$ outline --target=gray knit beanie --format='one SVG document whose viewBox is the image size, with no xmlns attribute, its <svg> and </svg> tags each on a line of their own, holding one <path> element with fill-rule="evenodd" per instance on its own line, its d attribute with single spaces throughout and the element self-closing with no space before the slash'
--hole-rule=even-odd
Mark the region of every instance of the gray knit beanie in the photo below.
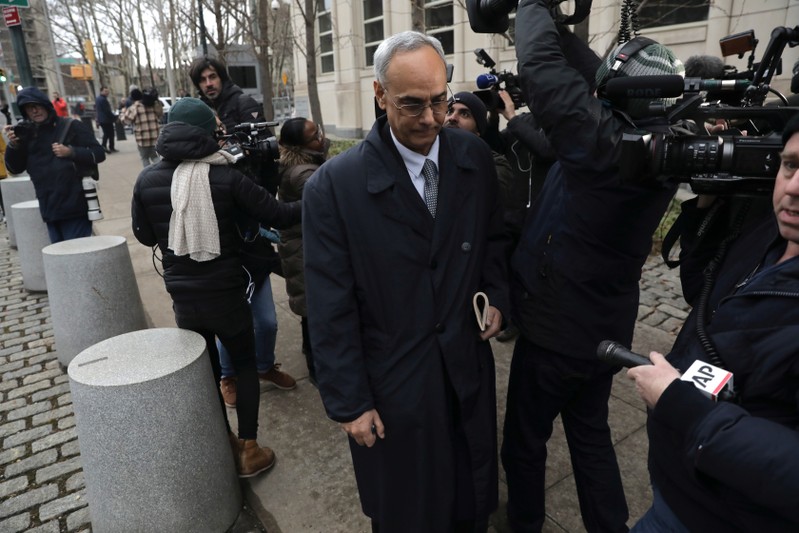
<svg viewBox="0 0 799 533">
<path fill-rule="evenodd" d="M 683 64 L 670 49 L 662 45 L 656 43 L 647 46 L 629 58 L 620 68 L 616 74 L 614 79 L 630 76 L 671 75 L 685 75 L 685 68 Z M 640 118 L 647 115 L 650 102 L 662 102 L 668 105 L 673 104 L 677 99 L 661 99 L 653 100 L 638 98 L 629 99 L 622 110 L 626 112 L 633 118 Z M 596 76 L 597 85 L 599 87 L 610 71 L 616 56 L 626 43 L 623 43 L 615 47 L 606 57 L 597 69 Z"/>
</svg>

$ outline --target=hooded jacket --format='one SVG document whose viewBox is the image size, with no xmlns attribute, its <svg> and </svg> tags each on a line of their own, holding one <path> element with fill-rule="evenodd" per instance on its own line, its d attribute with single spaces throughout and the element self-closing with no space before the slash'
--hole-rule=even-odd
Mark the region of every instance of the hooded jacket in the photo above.
<svg viewBox="0 0 799 533">
<path fill-rule="evenodd" d="M 274 197 L 243 174 L 228 166 L 210 165 L 209 178 L 213 204 L 219 228 L 220 256 L 210 261 L 198 262 L 186 256 L 176 256 L 168 246 L 169 221 L 172 214 L 171 193 L 172 176 L 178 165 L 185 160 L 200 159 L 211 154 L 219 149 L 215 139 L 201 128 L 174 121 L 163 127 L 156 143 L 156 150 L 164 159 L 144 169 L 139 176 L 134 188 L 132 204 L 132 219 L 134 236 L 143 244 L 150 246 L 158 245 L 162 253 L 166 288 L 175 301 L 199 301 L 215 295 L 222 297 L 231 291 L 243 293 L 249 279 L 243 268 L 239 252 L 242 242 L 236 220 L 242 214 L 253 218 L 267 226 L 285 228 L 300 222 L 300 202 L 288 204 L 278 202 Z"/>
<path fill-rule="evenodd" d="M 80 121 L 73 121 L 70 126 L 69 142 L 73 152 L 70 158 L 59 158 L 53 153 L 52 144 L 60 140 L 57 126 L 60 120 L 56 115 L 54 107 L 45 94 L 35 87 L 24 89 L 18 93 L 17 102 L 24 119 L 29 120 L 25 109 L 25 105 L 34 103 L 44 106 L 48 114 L 46 120 L 41 123 L 25 122 L 31 126 L 26 139 L 22 139 L 16 145 L 8 144 L 5 155 L 5 164 L 10 172 L 16 174 L 27 171 L 34 185 L 42 217 L 45 222 L 51 222 L 87 216 L 88 207 L 82 186 L 81 164 L 92 165 L 105 161 L 105 153 L 90 129 Z"/>
</svg>

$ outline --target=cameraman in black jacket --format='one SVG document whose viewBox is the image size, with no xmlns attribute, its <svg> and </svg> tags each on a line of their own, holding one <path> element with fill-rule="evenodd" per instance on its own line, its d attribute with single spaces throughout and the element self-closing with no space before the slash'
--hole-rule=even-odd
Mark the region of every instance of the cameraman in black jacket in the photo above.
<svg viewBox="0 0 799 533">
<path fill-rule="evenodd" d="M 274 272 L 282 276 L 280 260 L 270 241 L 259 234 L 258 227 L 250 228 L 241 250 L 243 263 L 251 277 L 254 288 L 252 307 L 255 324 L 258 371 L 261 380 L 282 390 L 293 389 L 296 385 L 295 378 L 280 370 L 280 364 L 276 362 L 275 350 L 278 326 L 269 273 Z M 228 133 L 232 133 L 237 124 L 264 121 L 263 107 L 231 80 L 225 64 L 215 58 L 205 56 L 195 59 L 190 66 L 189 75 L 196 88 L 200 91 L 202 100 L 215 110 Z M 280 154 L 265 154 L 251 153 L 236 167 L 275 196 L 280 180 L 276 160 Z M 237 384 L 227 351 L 222 344 L 220 351 L 222 362 L 222 379 L 220 385 L 227 406 L 232 407 L 236 404 Z"/>
<path fill-rule="evenodd" d="M 653 506 L 635 527 L 634 531 L 743 531 L 794 532 L 799 530 L 799 326 L 799 136 L 799 113 L 788 123 L 782 134 L 784 148 L 772 198 L 773 210 L 731 243 L 725 256 L 719 259 L 706 308 L 692 289 L 684 291 L 693 308 L 666 361 L 661 354 L 651 353 L 654 365 L 633 368 L 627 372 L 650 409 L 647 427 L 649 435 L 649 466 L 654 495 Z M 698 227 L 706 235 L 712 235 L 720 222 L 722 236 L 728 236 L 725 212 L 731 205 L 727 199 L 716 199 L 717 205 L 699 208 L 695 199 L 682 206 L 687 219 L 681 242 L 681 279 L 685 288 L 700 285 L 711 257 L 717 254 L 718 239 L 697 239 Z M 679 371 L 686 371 L 695 360 L 712 362 L 706 338 L 725 368 L 733 374 L 735 401 L 713 401 L 701 394 L 691 383 L 679 380 Z M 703 310 L 707 323 L 699 321 Z"/>
<path fill-rule="evenodd" d="M 528 215 L 512 263 L 513 320 L 522 333 L 515 346 L 510 375 L 502 457 L 508 484 L 508 517 L 513 531 L 540 531 L 545 518 L 544 503 L 546 448 L 554 420 L 560 413 L 568 442 L 584 525 L 589 532 L 625 532 L 628 511 L 607 420 L 608 404 L 614 371 L 595 357 L 597 345 L 605 338 L 616 338 L 629 347 L 637 314 L 640 272 L 651 248 L 651 237 L 676 188 L 672 187 L 620 183 L 618 169 L 622 134 L 632 123 L 618 111 L 623 111 L 643 127 L 650 100 L 644 98 L 614 104 L 595 98 L 593 84 L 603 85 L 612 69 L 616 76 L 682 74 L 682 64 L 667 48 L 639 38 L 617 49 L 596 69 L 596 56 L 550 16 L 548 0 L 524 0 L 518 6 L 516 44 L 522 90 L 534 116 L 547 135 L 557 156 L 537 201 Z M 596 71 L 596 80 L 586 78 L 586 71 Z"/>
</svg>

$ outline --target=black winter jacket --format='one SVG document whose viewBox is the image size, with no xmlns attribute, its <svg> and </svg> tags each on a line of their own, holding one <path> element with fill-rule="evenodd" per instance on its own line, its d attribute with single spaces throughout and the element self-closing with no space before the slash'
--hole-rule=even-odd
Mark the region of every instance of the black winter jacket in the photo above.
<svg viewBox="0 0 799 533">
<path fill-rule="evenodd" d="M 253 218 L 265 225 L 283 228 L 299 223 L 301 219 L 299 202 L 288 204 L 278 202 L 272 195 L 236 170 L 226 166 L 211 165 L 209 175 L 212 198 L 219 227 L 221 254 L 214 260 L 203 262 L 194 261 L 187 256 L 176 256 L 168 247 L 168 231 L 172 209 L 170 192 L 173 173 L 181 161 L 202 158 L 218 150 L 215 139 L 196 127 L 177 122 L 165 125 L 155 146 L 163 160 L 143 170 L 136 181 L 132 204 L 132 218 L 134 235 L 142 243 L 149 246 L 158 245 L 162 253 L 166 288 L 175 301 L 194 301 L 231 291 L 243 293 L 248 279 L 242 267 L 239 251 L 242 242 L 236 220 L 242 214 Z"/>
<path fill-rule="evenodd" d="M 677 380 L 666 389 L 648 418 L 649 466 L 653 484 L 659 488 L 669 506 L 688 529 L 694 531 L 792 532 L 799 530 L 799 357 L 799 258 L 790 259 L 778 265 L 772 264 L 784 249 L 785 241 L 779 236 L 773 214 L 769 214 L 762 222 L 740 238 L 730 247 L 710 296 L 707 331 L 727 369 L 733 372 L 737 397 L 735 403 L 710 401 L 689 383 Z M 697 335 L 697 308 L 688 317 L 668 358 L 675 367 L 684 372 L 696 359 L 709 362 Z M 704 264 L 684 261 L 680 276 L 690 281 L 702 277 Z M 682 250 L 693 250 L 684 238 Z M 684 204 L 684 212 L 694 207 Z"/>
<path fill-rule="evenodd" d="M 580 70 L 584 65 L 573 65 L 568 62 L 561 47 L 561 38 L 545 2 L 528 0 L 520 3 L 515 24 L 526 29 L 517 35 L 516 47 L 522 88 L 537 121 L 547 134 L 558 160 L 551 168 L 538 200 L 526 219 L 521 238 L 512 260 L 511 294 L 514 299 L 514 320 L 525 337 L 544 348 L 578 358 L 595 359 L 597 346 L 604 338 L 630 345 L 638 308 L 639 280 L 642 266 L 651 250 L 651 237 L 676 187 L 654 187 L 637 184 L 621 184 L 618 169 L 621 136 L 627 124 L 592 94 L 592 90 Z"/>
<path fill-rule="evenodd" d="M 81 164 L 96 164 L 105 160 L 105 153 L 90 128 L 79 121 L 72 121 L 67 140 L 73 153 L 70 158 L 59 158 L 53 153 L 52 144 L 60 140 L 57 125 L 59 121 L 52 104 L 42 92 L 35 88 L 27 88 L 19 92 L 17 102 L 24 118 L 28 119 L 24 106 L 33 103 L 40 104 L 48 110 L 48 119 L 32 128 L 29 140 L 15 145 L 8 144 L 5 154 L 5 165 L 10 172 L 16 174 L 26 171 L 30 176 L 35 189 L 42 217 L 45 222 L 51 222 L 86 217 L 88 208 L 82 185 L 82 178 L 85 174 L 81 169 Z"/>
</svg>

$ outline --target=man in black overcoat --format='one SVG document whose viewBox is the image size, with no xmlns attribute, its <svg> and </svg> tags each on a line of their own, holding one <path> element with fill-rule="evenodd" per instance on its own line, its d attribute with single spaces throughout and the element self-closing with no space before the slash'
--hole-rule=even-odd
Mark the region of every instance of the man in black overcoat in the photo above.
<svg viewBox="0 0 799 533">
<path fill-rule="evenodd" d="M 488 339 L 498 333 L 508 305 L 502 211 L 498 198 L 496 172 L 489 147 L 475 135 L 461 130 L 441 128 L 448 106 L 445 59 L 439 41 L 415 32 L 403 32 L 384 41 L 375 53 L 375 97 L 386 115 L 379 118 L 363 143 L 324 164 L 305 185 L 303 228 L 309 327 L 320 392 L 327 412 L 348 435 L 363 510 L 372 520 L 374 532 L 432 532 L 485 531 L 489 514 L 497 507 L 496 415 L 494 362 Z M 479 329 L 472 298 L 478 291 L 486 294 L 489 302 L 484 330 Z"/>
</svg>

